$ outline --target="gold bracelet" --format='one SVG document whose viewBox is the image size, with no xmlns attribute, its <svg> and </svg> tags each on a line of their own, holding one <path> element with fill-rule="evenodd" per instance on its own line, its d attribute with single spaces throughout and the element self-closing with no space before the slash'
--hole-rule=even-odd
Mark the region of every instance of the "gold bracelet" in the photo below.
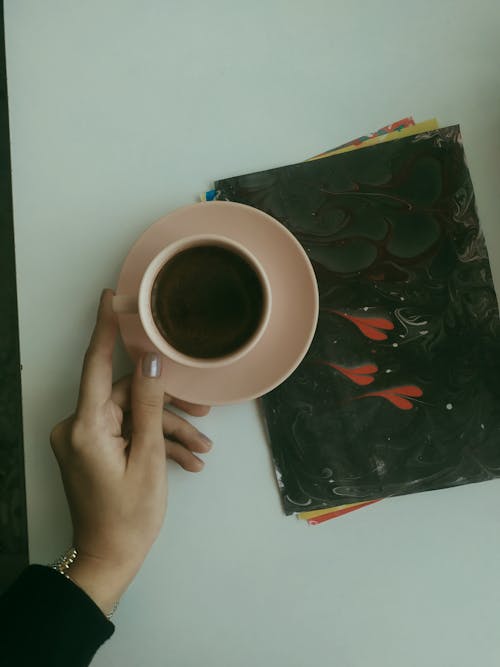
<svg viewBox="0 0 500 667">
<path fill-rule="evenodd" d="M 68 576 L 67 571 L 70 567 L 75 561 L 78 555 L 77 549 L 75 547 L 71 547 L 71 548 L 58 558 L 55 562 L 51 564 L 51 567 L 70 580 L 69 574 Z"/>
<path fill-rule="evenodd" d="M 76 585 L 76 582 L 71 579 L 67 572 L 78 556 L 78 552 L 75 547 L 71 547 L 54 562 L 49 566 L 58 572 Z M 110 613 L 104 615 L 110 620 L 116 611 L 119 601 L 117 601 L 114 605 Z"/>
</svg>

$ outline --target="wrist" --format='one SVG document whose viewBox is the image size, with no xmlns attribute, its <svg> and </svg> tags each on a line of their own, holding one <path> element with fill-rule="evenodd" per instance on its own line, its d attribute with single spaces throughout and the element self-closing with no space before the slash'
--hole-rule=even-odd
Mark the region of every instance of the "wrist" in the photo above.
<svg viewBox="0 0 500 667">
<path fill-rule="evenodd" d="M 128 561 L 120 562 L 113 562 L 84 553 L 78 552 L 75 548 L 71 548 L 51 566 L 69 579 L 84 591 L 95 603 L 108 618 L 112 616 L 121 597 L 139 570 L 141 563 Z"/>
<path fill-rule="evenodd" d="M 87 555 L 80 555 L 69 568 L 67 572 L 69 578 L 85 592 L 108 617 L 112 614 L 118 602 L 139 570 L 140 564 L 134 566 L 122 564 L 118 565 Z"/>
</svg>

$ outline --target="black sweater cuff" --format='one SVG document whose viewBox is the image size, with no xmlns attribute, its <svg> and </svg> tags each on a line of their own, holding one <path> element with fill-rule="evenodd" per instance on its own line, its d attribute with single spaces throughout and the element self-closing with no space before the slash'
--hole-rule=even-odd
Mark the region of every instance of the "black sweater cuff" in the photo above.
<svg viewBox="0 0 500 667">
<path fill-rule="evenodd" d="M 114 632 L 114 626 L 85 592 L 68 579 L 49 567 L 34 565 L 28 567 L 0 599 L 0 623 L 2 638 L 0 649 L 3 665 L 21 667 L 25 665 L 40 667 L 45 666 L 84 667 L 89 664 L 97 650 Z"/>
</svg>

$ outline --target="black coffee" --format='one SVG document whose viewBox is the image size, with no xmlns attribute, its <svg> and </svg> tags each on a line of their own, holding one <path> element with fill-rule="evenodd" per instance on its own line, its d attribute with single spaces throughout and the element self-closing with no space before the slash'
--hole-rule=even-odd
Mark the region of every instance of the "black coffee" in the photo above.
<svg viewBox="0 0 500 667">
<path fill-rule="evenodd" d="M 259 326 L 263 315 L 264 293 L 259 277 L 247 261 L 237 254 L 219 246 L 198 246 L 182 251 L 167 262 L 158 275 L 153 285 L 151 303 L 154 321 L 162 335 L 176 350 L 189 356 L 207 359 L 221 357 L 234 353 L 246 343 Z"/>
</svg>

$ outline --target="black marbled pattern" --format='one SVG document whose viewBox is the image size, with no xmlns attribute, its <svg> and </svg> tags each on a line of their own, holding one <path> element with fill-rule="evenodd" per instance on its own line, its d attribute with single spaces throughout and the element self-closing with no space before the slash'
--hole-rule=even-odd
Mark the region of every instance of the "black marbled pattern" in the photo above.
<svg viewBox="0 0 500 667">
<path fill-rule="evenodd" d="M 0 590 L 6 586 L 21 570 L 27 563 L 28 557 L 22 428 L 21 405 L 21 387 L 18 333 L 14 244 L 10 162 L 9 131 L 3 17 L 3 2 L 0 9 L 1 36 L 0 55 Z"/>
<path fill-rule="evenodd" d="M 277 218 L 300 240 L 313 263 L 320 290 L 320 318 L 317 332 L 306 359 L 286 382 L 262 399 L 286 513 L 481 481 L 500 476 L 500 321 L 487 253 L 477 217 L 472 184 L 465 161 L 459 128 L 455 126 L 319 160 L 224 180 L 216 183 L 219 198 L 256 206 Z M 363 321 L 374 318 L 392 323 L 393 329 L 362 330 L 350 317 Z M 379 393 L 400 387 L 398 395 L 393 402 Z M 359 373 L 352 379 L 352 369 L 370 367 L 372 372 Z"/>
</svg>

